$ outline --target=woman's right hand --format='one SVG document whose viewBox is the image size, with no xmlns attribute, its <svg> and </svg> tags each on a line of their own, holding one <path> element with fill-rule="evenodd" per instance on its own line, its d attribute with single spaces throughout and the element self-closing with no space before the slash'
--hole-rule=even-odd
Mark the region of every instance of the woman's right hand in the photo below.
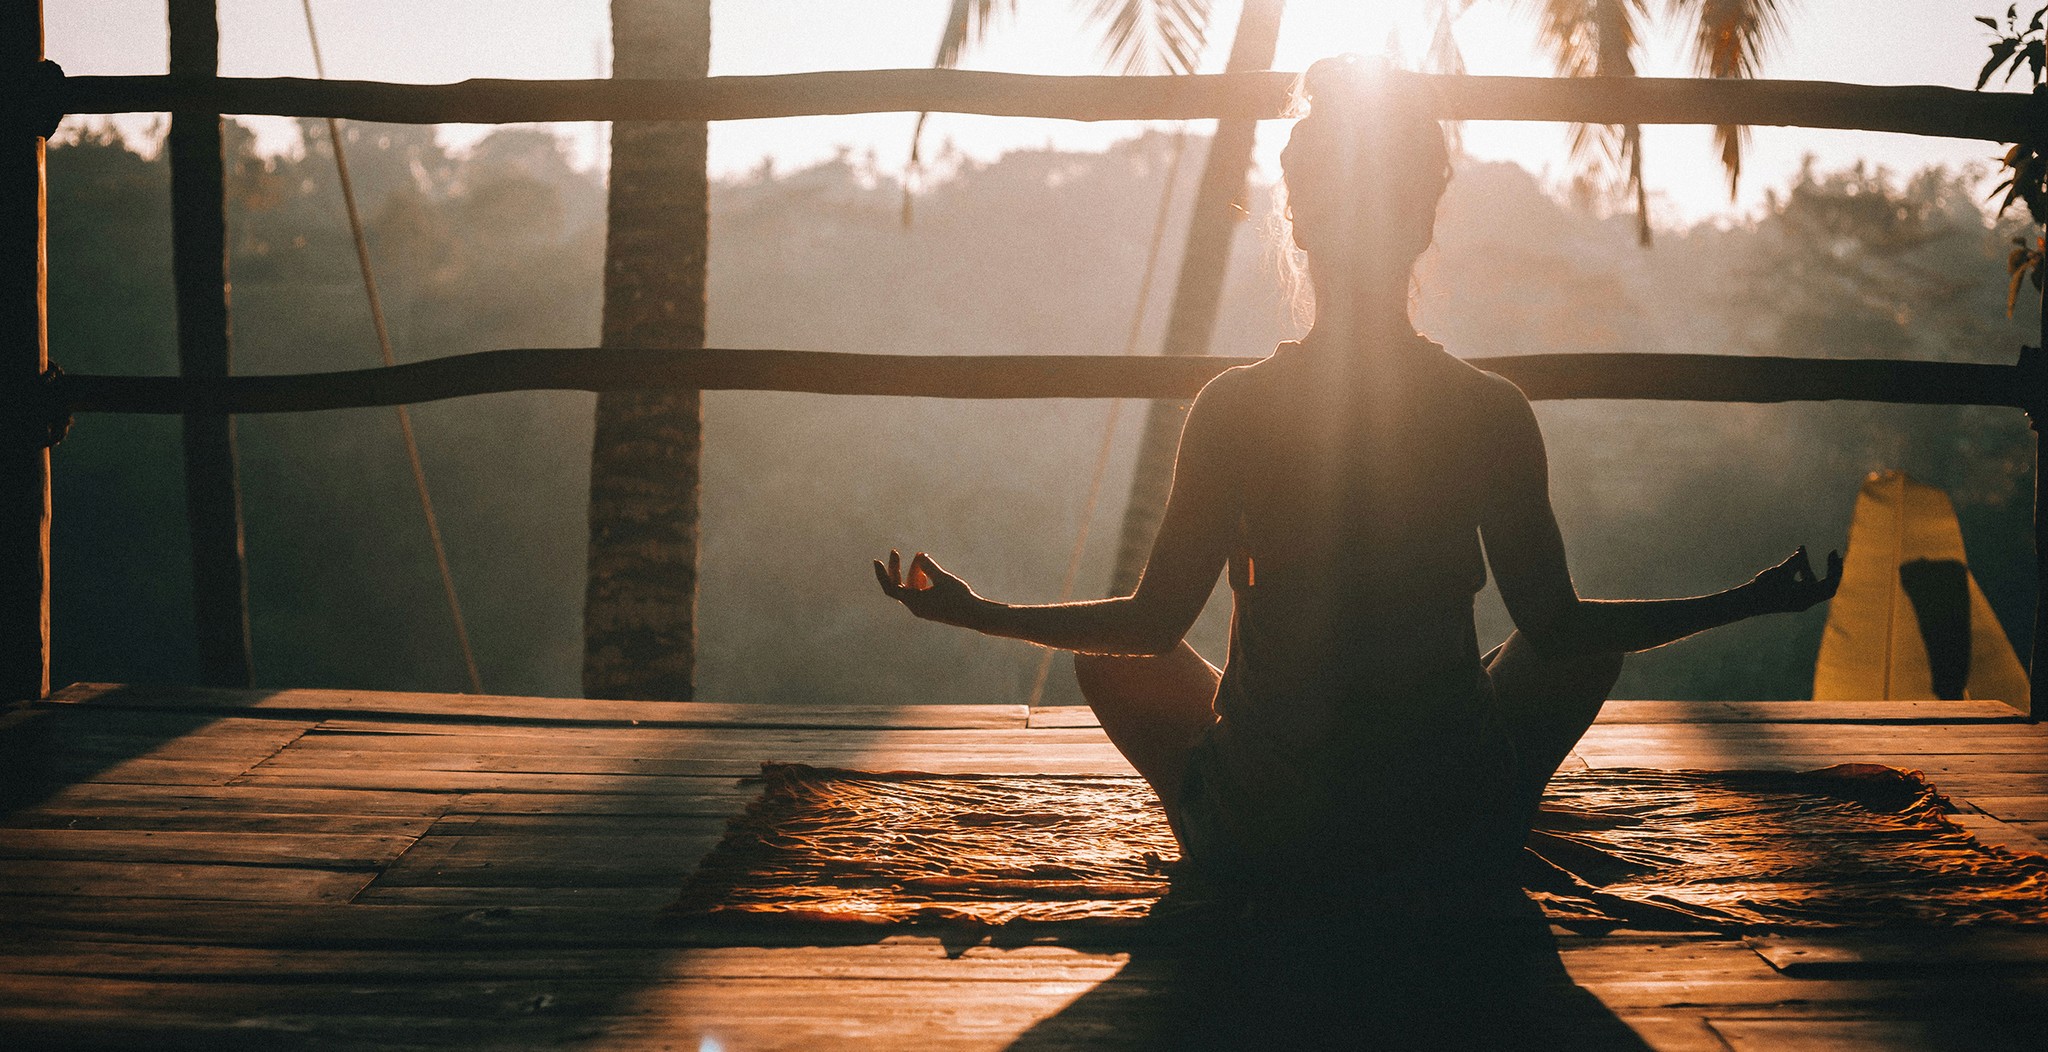
<svg viewBox="0 0 2048 1052">
<path fill-rule="evenodd" d="M 1826 561 L 1827 571 L 1824 577 L 1816 575 L 1805 547 L 1801 546 L 1785 561 L 1758 574 L 1746 587 L 1750 598 L 1757 607 L 1757 613 L 1794 612 L 1806 610 L 1834 596 L 1841 582 L 1843 558 L 1839 552 L 1831 551 Z"/>
</svg>

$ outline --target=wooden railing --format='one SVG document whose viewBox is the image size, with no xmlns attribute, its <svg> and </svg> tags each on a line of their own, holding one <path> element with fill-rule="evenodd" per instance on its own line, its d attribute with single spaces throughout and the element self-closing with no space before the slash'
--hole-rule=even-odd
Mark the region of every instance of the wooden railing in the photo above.
<svg viewBox="0 0 2048 1052">
<path fill-rule="evenodd" d="M 673 387 L 956 398 L 1185 398 L 1237 358 L 860 355 L 778 350 L 521 349 L 461 355 L 381 369 L 279 376 L 231 376 L 195 351 L 225 340 L 226 312 L 180 315 L 184 375 L 176 377 L 57 375 L 47 369 L 42 152 L 60 114 L 171 111 L 173 136 L 229 113 L 344 118 L 401 123 L 731 119 L 920 110 L 1085 120 L 1147 120 L 1281 115 L 1294 77 L 1283 72 L 1177 77 L 1049 77 L 942 70 L 879 70 L 669 81 L 474 81 L 442 85 L 218 77 L 211 0 L 172 0 L 172 72 L 169 76 L 65 77 L 42 58 L 39 0 L 0 0 L 0 403 L 8 425 L 0 429 L 0 685 L 12 699 L 47 695 L 49 648 L 49 443 L 73 413 L 181 413 L 199 421 L 233 414 L 382 406 L 510 390 Z M 1802 126 L 2010 141 L 2047 141 L 2048 103 L 2032 95 L 1814 82 L 1610 78 L 1565 80 L 1405 74 L 1446 119 Z M 2048 380 L 2035 353 L 2012 365 L 1667 354 L 1564 354 L 1475 360 L 1521 384 L 1531 397 L 1773 402 L 1832 399 L 2014 407 L 2039 421 L 2048 406 Z M 224 228 L 218 157 L 172 151 L 180 300 L 218 302 L 222 243 L 187 231 Z M 239 532 L 230 473 L 228 486 L 190 489 L 195 537 L 210 530 L 236 549 L 231 579 L 194 582 L 228 600 L 240 589 Z M 2032 670 L 2035 697 L 2048 696 L 2048 560 L 2041 560 Z M 2036 491 L 2036 552 L 2048 550 L 2048 509 Z M 199 627 L 228 646 L 237 624 Z M 227 466 L 191 463 L 188 472 L 221 474 Z"/>
<path fill-rule="evenodd" d="M 174 76 L 80 76 L 51 81 L 34 92 L 53 112 L 73 114 L 193 110 L 229 114 L 325 117 L 407 124 L 749 119 L 907 111 L 933 111 L 1086 121 L 1280 117 L 1297 75 L 1281 72 L 1177 76 L 1048 76 L 939 69 L 892 69 L 705 78 L 700 80 L 479 80 L 433 85 L 291 78 L 189 78 Z M 1441 119 L 1660 124 L 1746 124 L 1875 131 L 2007 142 L 2024 138 L 2040 117 L 2034 97 L 2018 93 L 1986 93 L 1931 86 L 1876 86 L 1812 81 L 1458 76 L 1397 73 L 1433 102 Z"/>
<path fill-rule="evenodd" d="M 673 388 L 968 399 L 1122 398 L 1191 399 L 1215 374 L 1258 359 L 1213 356 L 889 355 L 758 349 L 658 350 L 584 348 L 499 350 L 456 355 L 390 367 L 303 374 L 214 378 L 63 375 L 52 380 L 48 412 L 244 414 L 376 407 L 520 390 L 602 391 Z M 1767 403 L 1798 401 L 1853 400 L 1898 404 L 2023 406 L 2026 393 L 2040 384 L 2036 366 L 1915 361 L 1680 354 L 1538 354 L 1468 360 L 1515 382 L 1534 400 L 1617 399 Z"/>
</svg>

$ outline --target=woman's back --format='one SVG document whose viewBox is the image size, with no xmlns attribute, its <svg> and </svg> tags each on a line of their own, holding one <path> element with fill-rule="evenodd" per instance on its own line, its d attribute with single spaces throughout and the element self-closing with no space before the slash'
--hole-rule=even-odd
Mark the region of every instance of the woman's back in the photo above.
<svg viewBox="0 0 2048 1052">
<path fill-rule="evenodd" d="M 1236 840 L 1261 827 L 1297 844 L 1385 839 L 1379 806 L 1396 798 L 1416 802 L 1439 820 L 1480 809 L 1500 787 L 1512 760 L 1487 693 L 1472 621 L 1472 599 L 1486 579 L 1477 531 L 1491 476 L 1491 414 L 1513 390 L 1506 382 L 1473 369 L 1418 336 L 1364 353 L 1350 348 L 1287 344 L 1269 361 L 1240 371 L 1219 407 L 1229 423 L 1240 524 L 1230 575 L 1235 595 L 1231 650 L 1215 706 L 1220 722 L 1204 761 L 1210 786 L 1227 785 Z"/>
<path fill-rule="evenodd" d="M 1489 489 L 1496 422 L 1486 416 L 1508 385 L 1453 358 L 1426 340 L 1413 336 L 1409 345 L 1345 359 L 1372 370 L 1369 377 L 1345 377 L 1341 365 L 1320 357 L 1347 351 L 1290 344 L 1262 365 L 1244 370 L 1230 404 L 1242 533 L 1232 569 L 1241 628 L 1261 644 L 1306 658 L 1290 664 L 1291 673 L 1335 686 L 1425 676 L 1447 668 L 1475 670 L 1479 653 L 1470 631 L 1472 597 L 1486 582 L 1477 529 Z"/>
</svg>

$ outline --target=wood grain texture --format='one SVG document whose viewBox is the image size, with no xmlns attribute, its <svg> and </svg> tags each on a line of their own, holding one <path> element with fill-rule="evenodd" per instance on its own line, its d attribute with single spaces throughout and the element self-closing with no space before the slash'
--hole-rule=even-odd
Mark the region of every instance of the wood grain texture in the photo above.
<svg viewBox="0 0 2048 1052">
<path fill-rule="evenodd" d="M 1041 709 L 1032 728 L 1020 707 L 765 708 L 325 691 L 201 691 L 75 687 L 0 728 L 0 741 L 45 754 L 43 770 L 76 777 L 0 814 L 0 1029 L 25 1047 L 396 1048 L 694 1047 L 708 1035 L 733 1048 L 1139 1049 L 1175 1018 L 1196 962 L 1169 943 L 1077 934 L 1039 945 L 997 946 L 974 934 L 736 933 L 666 922 L 659 914 L 687 869 L 758 790 L 748 779 L 765 757 L 925 770 L 1127 772 L 1098 729 L 1073 714 Z M 1984 931 L 1828 933 L 1743 939 L 1702 932 L 1562 935 L 1543 1037 L 1549 1047 L 1655 1049 L 1905 1047 L 1967 1033 L 1994 1049 L 2048 996 L 2048 943 L 2040 932 Z M 1989 705 L 1617 702 L 1584 743 L 1595 764 L 1652 760 L 1671 767 L 1829 763 L 1848 755 L 1920 767 L 1966 806 L 1965 819 L 2028 836 L 2048 815 L 2048 736 Z"/>
<path fill-rule="evenodd" d="M 967 728 L 1023 727 L 1023 705 L 773 706 L 700 702 L 649 702 L 426 693 L 299 689 L 251 691 L 182 687 L 137 688 L 114 684 L 74 684 L 55 693 L 47 703 L 101 708 L 248 715 L 302 716 L 311 718 L 388 717 L 439 718 L 467 723 L 518 722 L 541 724 L 586 724 L 648 727 L 786 727 L 810 729 Z M 381 725 L 397 733 L 416 733 L 412 727 L 386 722 Z"/>
</svg>

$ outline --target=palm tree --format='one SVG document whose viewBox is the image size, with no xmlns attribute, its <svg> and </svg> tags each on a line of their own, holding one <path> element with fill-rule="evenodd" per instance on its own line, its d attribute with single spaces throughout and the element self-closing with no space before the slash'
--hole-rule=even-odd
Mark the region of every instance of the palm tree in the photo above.
<svg viewBox="0 0 2048 1052">
<path fill-rule="evenodd" d="M 590 527 L 583 684 L 586 697 L 690 700 L 694 677 L 701 403 L 695 391 L 637 391 L 604 393 L 597 398 L 589 510 Z M 707 125 L 702 122 L 618 122 L 612 133 L 601 343 L 610 347 L 694 349 L 703 347 L 706 315 L 705 271 L 708 243 Z M 615 75 L 637 79 L 708 76 L 711 0 L 611 0 Z"/>
<path fill-rule="evenodd" d="M 1549 52 L 1561 76 L 1635 76 L 1643 22 L 1650 17 L 1649 0 L 1516 0 L 1539 16 L 1539 44 Z M 1718 78 L 1754 77 L 1766 50 L 1783 28 L 1779 0 L 1665 0 L 1666 16 L 1688 23 L 1693 65 L 1700 76 Z M 1626 185 L 1635 197 L 1639 240 L 1648 245 L 1650 238 L 1642 166 L 1640 128 L 1634 125 L 1590 127 L 1576 124 L 1571 131 L 1571 149 L 1575 160 L 1599 154 L 1612 167 L 1626 171 Z M 1738 186 L 1746 128 L 1726 124 L 1716 128 L 1716 142 L 1732 199 Z M 1472 0 L 1440 0 L 1440 15 L 1453 19 L 1452 4 L 1461 12 Z"/>
<path fill-rule="evenodd" d="M 1208 353 L 1234 237 L 1244 212 L 1240 206 L 1255 141 L 1256 121 L 1248 118 L 1219 120 L 1204 164 L 1162 347 L 1163 354 L 1199 355 Z M 1186 410 L 1183 403 L 1162 400 L 1151 403 L 1141 437 L 1109 589 L 1111 594 L 1127 594 L 1136 586 L 1158 529 L 1170 487 L 1173 463 Z M 1246 0 L 1226 66 L 1226 72 L 1259 70 L 1271 67 L 1286 0 Z"/>
<path fill-rule="evenodd" d="M 1220 120 L 1210 145 L 1197 195 L 1162 352 L 1172 354 L 1207 353 L 1240 210 L 1232 208 L 1241 198 L 1254 144 L 1255 120 Z M 1109 65 L 1125 75 L 1153 73 L 1189 74 L 1198 67 L 1213 9 L 1210 0 L 1082 0 L 1090 22 L 1101 28 Z M 1163 508 L 1184 407 L 1176 402 L 1153 402 L 1142 435 L 1111 585 L 1112 592 L 1129 590 L 1142 567 Z M 1246 0 L 1225 70 L 1234 72 L 1270 68 L 1285 0 Z M 955 66 L 969 46 L 980 41 L 997 18 L 1016 12 L 1017 0 L 953 0 L 934 63 L 943 69 Z M 919 170 L 921 136 L 929 114 L 921 113 L 914 128 L 903 200 L 903 222 L 910 222 L 913 181 Z"/>
<path fill-rule="evenodd" d="M 1206 157 L 1161 353 L 1198 355 L 1207 353 L 1241 208 L 1237 208 L 1251 161 L 1256 128 L 1254 119 L 1219 120 Z M 1102 28 L 1110 65 L 1126 75 L 1150 73 L 1187 74 L 1197 69 L 1212 11 L 1210 0 L 1084 0 L 1090 21 Z M 1110 585 L 1112 593 L 1129 591 L 1141 571 L 1162 512 L 1185 406 L 1171 401 L 1154 401 L 1148 411 Z M 1272 65 L 1284 0 L 1246 0 L 1225 71 L 1264 70 Z M 954 67 L 969 45 L 980 40 L 997 17 L 1016 11 L 1016 0 L 953 0 L 934 65 Z M 919 145 L 927 114 L 920 114 L 913 136 L 904 200 L 904 222 L 912 215 L 910 185 L 919 167 Z"/>
</svg>

